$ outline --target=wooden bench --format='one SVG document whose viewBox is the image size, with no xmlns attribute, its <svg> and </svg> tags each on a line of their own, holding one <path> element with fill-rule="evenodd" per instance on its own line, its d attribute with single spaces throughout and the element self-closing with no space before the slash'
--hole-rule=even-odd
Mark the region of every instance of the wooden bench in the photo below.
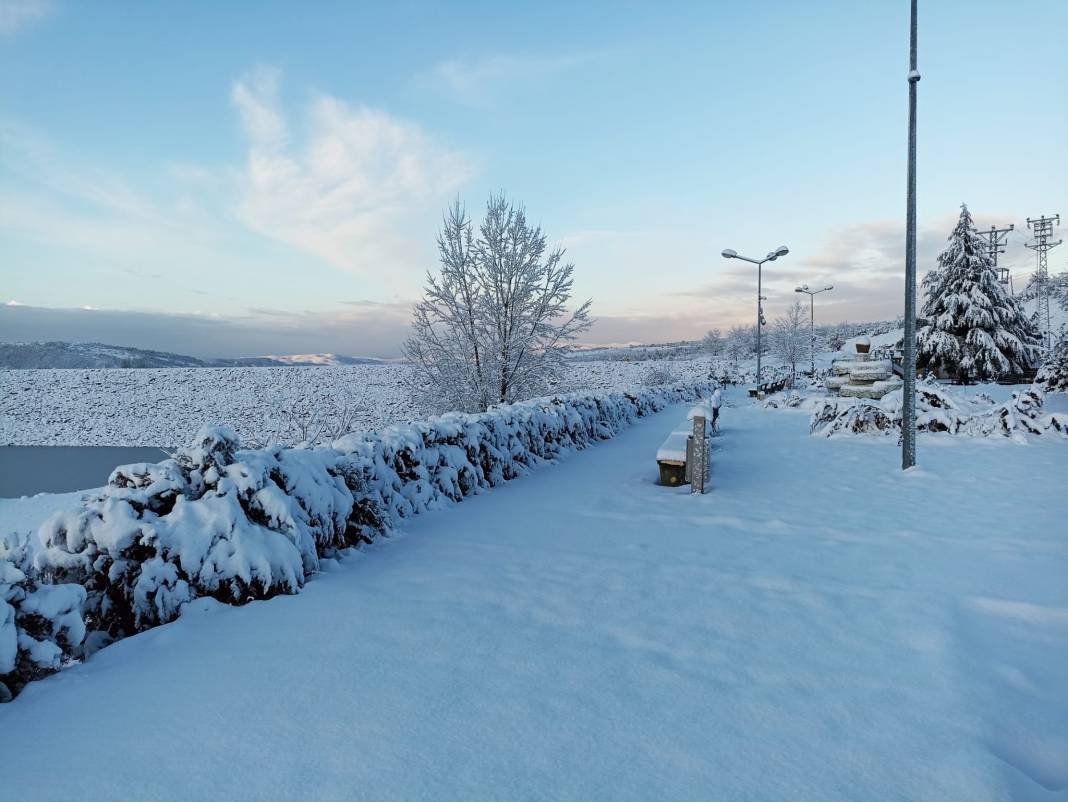
<svg viewBox="0 0 1068 802">
<path fill-rule="evenodd" d="M 690 433 L 688 429 L 672 431 L 668 436 L 658 450 L 656 457 L 659 468 L 660 484 L 673 487 L 679 486 L 686 483 L 686 469 L 687 441 Z"/>
<path fill-rule="evenodd" d="M 754 387 L 748 389 L 748 396 L 754 398 L 761 398 L 761 394 L 766 395 L 783 390 L 792 385 L 792 381 L 790 376 L 784 376 L 780 378 L 763 382 Z"/>
</svg>

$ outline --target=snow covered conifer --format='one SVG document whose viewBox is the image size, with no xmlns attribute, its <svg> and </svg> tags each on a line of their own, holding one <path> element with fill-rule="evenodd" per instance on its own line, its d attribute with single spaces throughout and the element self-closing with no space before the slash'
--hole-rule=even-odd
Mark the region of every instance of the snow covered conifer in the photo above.
<svg viewBox="0 0 1068 802">
<path fill-rule="evenodd" d="M 1039 372 L 1037 382 L 1045 392 L 1068 392 L 1068 336 L 1064 336 L 1057 342 L 1052 350 L 1048 359 Z"/>
<path fill-rule="evenodd" d="M 949 238 L 949 244 L 938 258 L 938 268 L 929 272 L 923 281 L 925 292 L 923 315 L 926 321 L 917 334 L 918 367 L 922 370 L 943 370 L 962 382 L 971 377 L 986 379 L 1031 366 L 1037 358 L 1040 341 L 1038 333 L 1015 299 L 1009 296 L 998 280 L 984 242 L 976 233 L 967 207 L 963 204 L 960 218 Z"/>
<path fill-rule="evenodd" d="M 432 393 L 435 407 L 471 412 L 484 411 L 494 404 L 515 402 L 550 391 L 562 373 L 564 355 L 576 335 L 590 327 L 588 300 L 569 314 L 567 305 L 572 293 L 574 265 L 563 261 L 563 249 L 549 250 L 544 232 L 527 221 L 524 210 L 498 195 L 489 199 L 485 216 L 475 237 L 472 222 L 458 201 L 447 211 L 438 241 L 441 266 L 440 276 L 428 275 L 424 298 L 414 308 L 413 330 L 403 349 L 415 366 L 421 387 Z"/>
</svg>

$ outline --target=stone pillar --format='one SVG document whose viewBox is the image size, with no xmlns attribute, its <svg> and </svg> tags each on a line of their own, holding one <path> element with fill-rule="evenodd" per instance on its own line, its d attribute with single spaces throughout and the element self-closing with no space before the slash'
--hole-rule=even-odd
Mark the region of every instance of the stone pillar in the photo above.
<svg viewBox="0 0 1068 802">
<path fill-rule="evenodd" d="M 693 416 L 692 452 L 693 458 L 690 468 L 691 474 L 690 478 L 692 494 L 704 494 L 705 483 L 708 477 L 708 442 L 706 436 L 706 419 L 702 416 Z"/>
</svg>

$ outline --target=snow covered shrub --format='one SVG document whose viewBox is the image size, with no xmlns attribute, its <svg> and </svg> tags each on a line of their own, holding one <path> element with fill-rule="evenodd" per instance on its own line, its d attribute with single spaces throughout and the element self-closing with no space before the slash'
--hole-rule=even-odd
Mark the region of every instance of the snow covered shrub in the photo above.
<svg viewBox="0 0 1068 802">
<path fill-rule="evenodd" d="M 85 637 L 85 624 L 82 617 L 82 609 L 86 596 L 85 589 L 75 584 L 37 585 L 9 559 L 0 558 L 0 702 L 9 701 L 26 683 L 60 669 Z"/>
<path fill-rule="evenodd" d="M 1068 338 L 1063 338 L 1055 345 L 1045 363 L 1042 367 L 1036 379 L 1036 383 L 1046 392 L 1068 392 Z"/>
<path fill-rule="evenodd" d="M 205 427 L 191 446 L 178 452 L 173 459 L 157 464 L 136 464 L 117 468 L 101 496 L 89 499 L 81 510 L 56 514 L 40 527 L 33 567 L 48 581 L 75 581 L 87 590 L 86 618 L 97 635 L 93 645 L 175 619 L 182 603 L 204 595 L 232 603 L 299 591 L 307 574 L 317 570 L 319 555 L 349 544 L 347 536 L 352 497 L 343 477 L 333 470 L 339 457 L 333 449 L 269 449 L 239 452 L 236 436 L 224 427 Z"/>
<path fill-rule="evenodd" d="M 641 380 L 642 385 L 647 387 L 658 386 L 674 383 L 676 379 L 673 373 L 667 367 L 658 365 L 651 368 L 644 373 Z"/>
<path fill-rule="evenodd" d="M 862 433 L 874 433 L 891 434 L 895 429 L 900 430 L 900 420 L 876 403 L 855 399 L 851 401 L 828 401 L 814 411 L 810 423 L 810 432 L 830 436 L 841 433 L 855 434 Z"/>
<path fill-rule="evenodd" d="M 1068 417 L 1062 414 L 1042 415 L 1043 395 L 1036 386 L 1014 394 L 1007 403 L 970 412 L 961 408 L 948 393 L 929 385 L 917 387 L 916 419 L 918 432 L 942 433 L 980 437 L 1006 437 L 1023 442 L 1026 435 L 1060 434 L 1068 436 Z M 902 390 L 888 393 L 880 402 L 852 401 L 845 399 L 826 400 L 811 416 L 810 432 L 829 436 L 840 434 L 877 433 L 901 433 Z"/>
<path fill-rule="evenodd" d="M 764 407 L 769 409 L 786 408 L 798 408 L 802 406 L 805 400 L 805 396 L 798 392 L 792 392 L 784 397 L 770 397 L 764 402 Z"/>
</svg>

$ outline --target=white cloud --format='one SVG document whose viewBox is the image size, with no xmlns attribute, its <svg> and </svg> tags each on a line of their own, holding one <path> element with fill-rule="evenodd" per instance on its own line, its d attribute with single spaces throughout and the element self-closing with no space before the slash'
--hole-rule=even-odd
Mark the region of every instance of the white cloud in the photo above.
<svg viewBox="0 0 1068 802">
<path fill-rule="evenodd" d="M 598 54 L 530 55 L 511 55 L 496 55 L 475 59 L 451 59 L 438 63 L 427 72 L 417 77 L 417 82 L 434 87 L 462 102 L 472 105 L 483 105 L 507 88 L 513 89 L 561 74 L 597 58 Z"/>
<path fill-rule="evenodd" d="M 7 35 L 13 34 L 51 13 L 54 7 L 50 0 L 0 0 L 0 34 Z"/>
<path fill-rule="evenodd" d="M 330 95 L 319 95 L 312 101 L 301 129 L 308 132 L 299 146 L 290 140 L 288 124 L 279 100 L 279 72 L 261 68 L 234 83 L 232 97 L 249 140 L 247 161 L 239 182 L 237 215 L 251 230 L 315 254 L 334 265 L 357 271 L 417 264 L 404 224 L 422 220 L 431 210 L 435 213 L 471 174 L 469 163 L 462 155 L 441 146 L 418 126 L 377 109 L 350 105 Z"/>
</svg>

